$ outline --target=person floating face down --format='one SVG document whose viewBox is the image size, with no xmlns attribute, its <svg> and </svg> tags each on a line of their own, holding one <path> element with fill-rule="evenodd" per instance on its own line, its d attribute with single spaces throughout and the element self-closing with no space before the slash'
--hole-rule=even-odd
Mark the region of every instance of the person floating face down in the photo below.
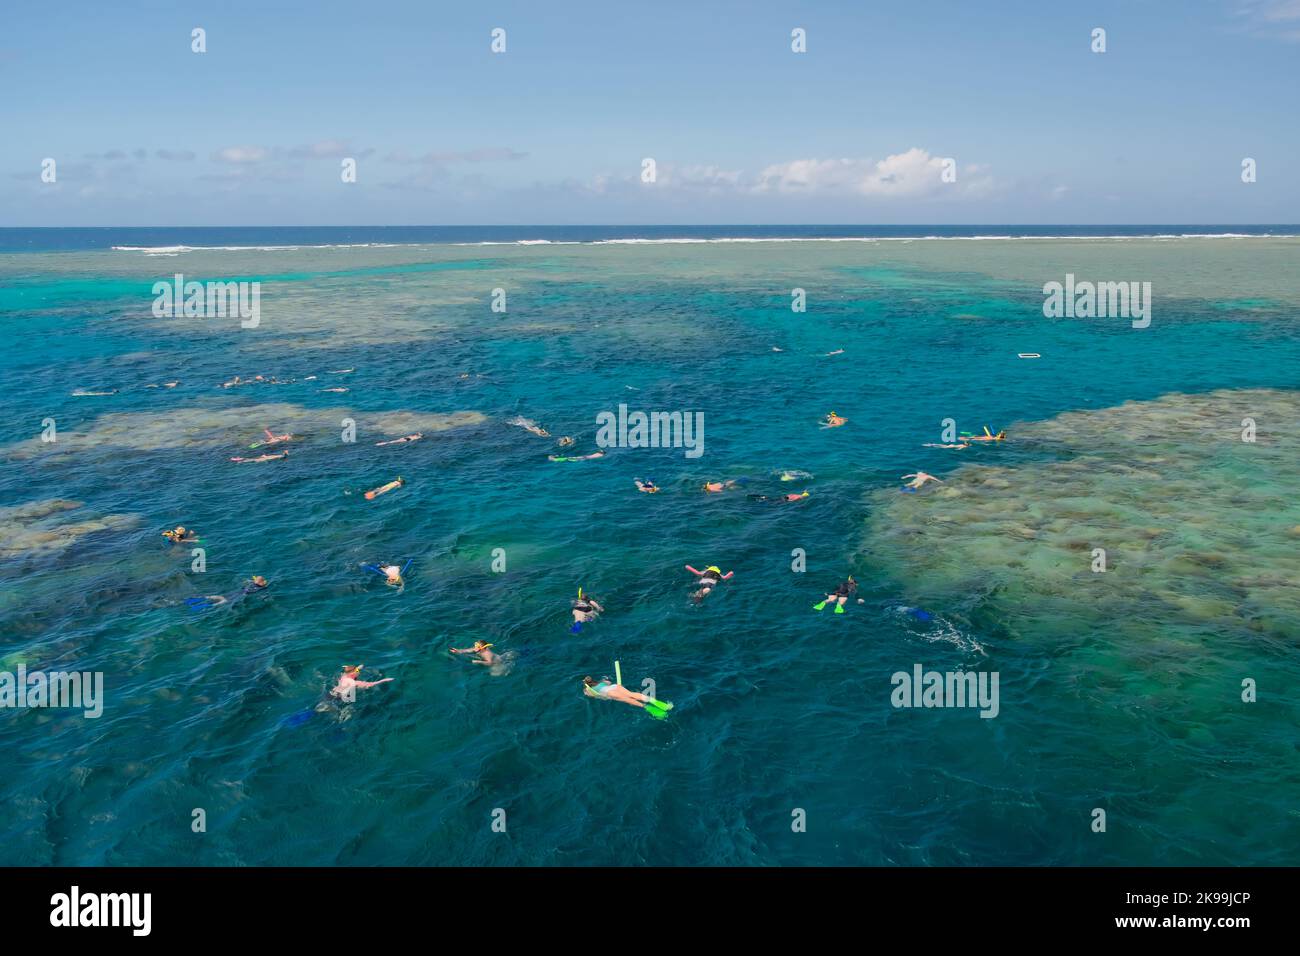
<svg viewBox="0 0 1300 956">
<path fill-rule="evenodd" d="M 584 624 L 594 620 L 604 609 L 595 598 L 588 595 L 580 588 L 577 597 L 572 604 L 573 623 L 570 629 L 570 633 L 579 633 Z"/>
<path fill-rule="evenodd" d="M 163 531 L 162 535 L 174 544 L 193 543 L 199 540 L 197 533 L 187 529 L 183 526 L 178 526 L 174 529 L 169 531 Z"/>
<path fill-rule="evenodd" d="M 458 655 L 465 654 L 473 654 L 477 656 L 471 663 L 489 666 L 493 666 L 501 662 L 501 657 L 492 650 L 493 644 L 479 640 L 474 642 L 473 646 L 468 648 L 451 648 L 450 653 Z"/>
<path fill-rule="evenodd" d="M 345 701 L 355 701 L 355 690 L 371 688 L 383 683 L 392 681 L 394 678 L 385 678 L 378 681 L 369 682 L 360 680 L 359 675 L 364 665 L 348 665 L 343 667 L 342 673 L 336 686 L 330 691 L 330 695 Z"/>
<path fill-rule="evenodd" d="M 644 694 L 632 691 L 606 677 L 598 681 L 590 676 L 585 676 L 583 680 L 584 692 L 590 696 L 619 701 L 640 708 L 644 708 L 645 704 L 654 702 L 654 698 Z"/>
<path fill-rule="evenodd" d="M 845 582 L 840 583 L 837 587 L 827 594 L 824 600 L 814 606 L 814 610 L 821 611 L 828 603 L 832 603 L 836 606 L 834 613 L 839 614 L 844 613 L 844 606 L 852 595 L 856 593 L 858 585 L 851 574 Z"/>
<path fill-rule="evenodd" d="M 841 427 L 848 421 L 845 417 L 838 415 L 835 411 L 831 411 L 822 421 L 822 426 L 828 428 Z"/>
<path fill-rule="evenodd" d="M 686 564 L 685 569 L 696 576 L 700 589 L 691 595 L 694 601 L 699 602 L 723 581 L 729 580 L 734 574 L 734 570 L 723 574 L 718 566 L 710 566 L 702 571 L 696 569 Z"/>
</svg>

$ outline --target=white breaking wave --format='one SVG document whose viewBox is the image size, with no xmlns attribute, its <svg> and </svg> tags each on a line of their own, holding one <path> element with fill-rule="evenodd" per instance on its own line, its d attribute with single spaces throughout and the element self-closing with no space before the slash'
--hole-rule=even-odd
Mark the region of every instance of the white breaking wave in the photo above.
<svg viewBox="0 0 1300 956">
<path fill-rule="evenodd" d="M 191 246 L 185 245 L 148 247 L 126 246 L 112 246 L 111 251 L 141 252 L 147 255 L 175 255 L 186 252 L 207 251 L 296 251 L 304 249 L 392 248 L 396 248 L 405 245 L 424 245 L 432 243 L 352 243 L 346 244 L 260 245 L 256 246 Z"/>
<path fill-rule="evenodd" d="M 1196 239 L 1297 239 L 1300 234 L 1189 233 L 1131 235 L 1059 235 L 995 234 L 964 236 L 926 235 L 922 236 L 756 237 L 693 237 L 647 238 L 635 237 L 591 240 L 551 240 L 547 239 L 487 240 L 472 242 L 436 242 L 213 246 L 111 246 L 112 251 L 137 252 L 152 256 L 173 256 L 184 253 L 206 251 L 258 251 L 262 252 L 365 248 L 393 248 L 447 245 L 461 247 L 559 245 L 637 245 L 856 242 L 862 243 L 936 241 L 1164 241 Z"/>
</svg>

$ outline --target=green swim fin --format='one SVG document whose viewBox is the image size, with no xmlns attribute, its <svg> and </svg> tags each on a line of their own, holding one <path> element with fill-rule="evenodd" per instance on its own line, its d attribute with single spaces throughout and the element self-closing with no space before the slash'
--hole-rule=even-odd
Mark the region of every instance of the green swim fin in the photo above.
<svg viewBox="0 0 1300 956">
<path fill-rule="evenodd" d="M 674 706 L 672 702 L 666 702 L 651 698 L 647 703 L 665 711 L 671 710 Z"/>
<path fill-rule="evenodd" d="M 823 601 L 813 606 L 813 609 L 817 611 L 822 611 L 827 603 L 824 599 Z"/>
<path fill-rule="evenodd" d="M 844 614 L 844 606 L 837 603 L 835 609 L 834 613 L 839 614 Z"/>
<path fill-rule="evenodd" d="M 646 704 L 644 707 L 645 712 L 655 719 L 661 720 L 665 719 L 667 715 L 667 711 L 655 706 L 654 704 Z"/>
</svg>

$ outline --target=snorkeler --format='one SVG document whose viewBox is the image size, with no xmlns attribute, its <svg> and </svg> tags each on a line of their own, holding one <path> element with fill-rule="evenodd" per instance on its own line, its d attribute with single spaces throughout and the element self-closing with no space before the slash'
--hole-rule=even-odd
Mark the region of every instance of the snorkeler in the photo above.
<svg viewBox="0 0 1300 956">
<path fill-rule="evenodd" d="M 848 420 L 842 416 L 839 416 L 835 411 L 831 411 L 822 421 L 822 427 L 827 428 L 831 428 L 843 426 Z"/>
<path fill-rule="evenodd" d="M 575 439 L 570 436 L 563 436 L 557 440 L 557 446 L 562 447 L 569 447 L 575 444 Z"/>
<path fill-rule="evenodd" d="M 728 572 L 724 575 L 717 566 L 709 566 L 703 571 L 697 570 L 687 564 L 684 568 L 697 577 L 701 589 L 690 596 L 698 603 L 723 581 L 729 580 L 734 574 L 734 570 Z"/>
<path fill-rule="evenodd" d="M 584 594 L 583 589 L 579 588 L 577 597 L 572 604 L 572 611 L 574 622 L 570 628 L 570 632 L 575 634 L 580 632 L 583 624 L 591 622 L 601 613 L 605 610 L 594 598 Z"/>
<path fill-rule="evenodd" d="M 361 565 L 364 569 L 385 577 L 385 584 L 391 587 L 404 588 L 404 574 L 414 559 L 408 559 L 404 566 L 393 563 L 383 565 L 373 564 L 365 564 Z"/>
<path fill-rule="evenodd" d="M 824 354 L 827 356 L 833 356 L 843 354 L 845 350 L 841 348 Z"/>
<path fill-rule="evenodd" d="M 963 450 L 970 447 L 970 443 L 968 439 L 964 439 L 960 442 L 947 444 L 943 443 L 924 443 L 921 447 L 927 447 L 945 449 L 952 449 Z"/>
<path fill-rule="evenodd" d="M 730 479 L 725 481 L 710 481 L 703 484 L 702 489 L 707 493 L 718 493 L 735 488 L 738 484 L 738 480 Z"/>
<path fill-rule="evenodd" d="M 638 491 L 645 493 L 658 493 L 661 489 L 654 483 L 652 479 L 633 478 Z"/>
<path fill-rule="evenodd" d="M 331 388 L 325 388 L 319 389 L 324 392 L 341 393 L 345 393 L 349 391 L 349 389 L 342 387 L 335 387 Z"/>
<path fill-rule="evenodd" d="M 555 462 L 573 462 L 597 459 L 605 456 L 606 452 L 602 449 L 594 453 L 582 456 L 568 456 L 552 455 L 548 456 L 548 460 Z"/>
<path fill-rule="evenodd" d="M 533 420 L 525 418 L 521 416 L 517 416 L 505 422 L 506 424 L 520 427 L 531 433 L 540 437 L 550 437 L 550 433 Z"/>
<path fill-rule="evenodd" d="M 266 436 L 266 440 L 257 442 L 249 447 L 254 448 L 284 442 L 292 441 L 295 437 L 289 433 L 277 435 L 268 428 L 264 428 L 264 433 Z"/>
<path fill-rule="evenodd" d="M 501 662 L 501 657 L 491 650 L 493 644 L 476 640 L 473 646 L 469 648 L 449 648 L 451 654 L 474 654 L 478 657 L 471 663 L 489 666 L 495 666 Z"/>
<path fill-rule="evenodd" d="M 819 611 L 823 610 L 827 603 L 835 602 L 835 614 L 843 614 L 845 602 L 857 591 L 857 584 L 851 574 L 845 582 L 841 583 L 832 591 L 827 594 L 824 600 L 813 606 L 815 610 Z"/>
<path fill-rule="evenodd" d="M 371 500 L 396 488 L 404 485 L 404 479 L 399 476 L 394 480 L 372 490 L 365 492 L 364 496 L 367 500 Z"/>
<path fill-rule="evenodd" d="M 290 455 L 287 450 L 279 454 L 265 454 L 255 458 L 237 457 L 231 457 L 229 461 L 239 463 L 254 463 L 285 459 Z"/>
<path fill-rule="evenodd" d="M 914 491 L 922 487 L 928 481 L 932 481 L 938 483 L 943 483 L 942 481 L 927 473 L 920 471 L 919 472 L 902 476 L 900 480 L 905 480 L 910 478 L 914 480 L 904 485 L 904 489 L 910 489 Z"/>
<path fill-rule="evenodd" d="M 672 703 L 662 703 L 647 695 L 629 690 L 624 686 L 605 677 L 598 681 L 588 675 L 582 679 L 585 694 L 592 697 L 620 701 L 639 708 L 643 708 L 648 704 L 660 706 L 662 710 L 671 709 Z"/>
<path fill-rule="evenodd" d="M 422 433 L 414 433 L 414 434 L 391 440 L 376 442 L 376 447 L 417 441 L 422 439 Z"/>
<path fill-rule="evenodd" d="M 243 588 L 229 596 L 215 595 L 209 595 L 201 597 L 194 597 L 187 599 L 186 603 L 191 610 L 197 611 L 220 605 L 226 604 L 235 599 L 243 597 L 269 587 L 269 583 L 265 577 L 260 575 L 253 575 Z"/>
<path fill-rule="evenodd" d="M 355 690 L 374 687 L 386 682 L 394 681 L 394 678 L 384 678 L 380 680 L 371 682 L 358 680 L 358 676 L 364 665 L 344 666 L 337 685 L 329 692 L 332 696 L 337 697 L 344 701 L 355 701 Z"/>
<path fill-rule="evenodd" d="M 996 442 L 1006 440 L 1006 432 L 1004 428 L 994 435 L 987 426 L 984 426 L 984 435 L 978 435 L 962 434 L 961 439 L 967 442 Z"/>
<path fill-rule="evenodd" d="M 774 496 L 764 495 L 749 495 L 749 500 L 766 501 L 771 501 L 779 503 L 786 502 L 794 502 L 810 496 L 809 492 L 805 490 L 801 493 L 792 493 Z"/>
<path fill-rule="evenodd" d="M 182 526 L 177 526 L 174 530 L 160 532 L 166 538 L 174 544 L 195 543 L 199 541 L 197 533 Z"/>
</svg>

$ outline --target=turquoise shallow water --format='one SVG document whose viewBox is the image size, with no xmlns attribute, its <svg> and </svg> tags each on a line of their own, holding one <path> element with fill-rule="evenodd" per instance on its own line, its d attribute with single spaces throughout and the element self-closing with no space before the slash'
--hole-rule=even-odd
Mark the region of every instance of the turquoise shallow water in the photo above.
<svg viewBox="0 0 1300 956">
<path fill-rule="evenodd" d="M 1075 502 L 1055 466 L 1076 453 L 1054 419 L 1170 395 L 1255 389 L 1267 447 L 1294 436 L 1300 348 L 1300 240 L 1256 238 L 392 247 L 54 252 L 0 255 L 0 318 L 9 333 L 0 361 L 0 509 L 60 500 L 80 506 L 42 516 L 0 515 L 0 630 L 5 668 L 103 670 L 108 701 L 98 721 L 56 711 L 0 712 L 0 740 L 9 759 L 1 862 L 39 864 L 1221 864 L 1298 862 L 1297 626 L 1285 580 L 1213 592 L 1214 605 L 1178 604 L 1171 576 L 1203 573 L 1206 582 L 1290 573 L 1273 534 L 1300 525 L 1294 455 L 1239 456 L 1229 434 L 1202 499 L 1194 479 L 1205 431 L 1162 426 L 1169 473 L 1194 512 L 1265 530 L 1203 545 L 1187 537 L 1153 577 L 1126 578 L 1110 606 L 1086 582 L 1042 584 L 1055 551 L 998 546 L 968 526 L 914 549 L 892 531 L 945 515 L 896 513 L 887 489 L 918 467 L 965 488 L 973 468 L 1007 469 L 1007 485 L 988 501 L 1023 500 L 1026 511 L 1101 511 L 1116 536 L 1150 523 L 1110 465 L 1139 463 L 1147 438 L 1104 448 Z M 704 411 L 706 453 L 616 448 L 602 461 L 553 465 L 554 444 L 504 423 L 522 414 L 592 450 L 596 415 L 623 402 L 635 409 Z M 1123 320 L 1044 320 L 1041 285 L 1065 276 L 1152 281 L 1156 299 L 1152 327 L 1135 331 Z M 193 279 L 261 279 L 262 325 L 151 317 L 151 284 L 178 271 Z M 1001 713 L 891 708 L 889 675 L 913 666 L 999 671 Z M 664 722 L 580 695 L 579 677 L 612 673 L 616 658 L 629 686 L 648 676 L 676 709 Z M 345 662 L 396 680 L 291 727 L 286 721 L 316 705 Z M 957 453 L 925 448 L 949 416 L 963 429 L 1006 425 L 1025 440 Z M 399 412 L 461 416 L 415 445 L 374 448 L 378 428 Z M 240 466 L 227 462 L 267 425 L 301 434 L 287 462 Z M 186 612 L 184 597 L 233 590 L 253 572 L 273 580 L 268 592 L 199 616 Z M 482 637 L 512 655 L 510 672 L 497 677 L 445 653 Z M 200 530 L 208 551 L 204 574 L 157 535 L 179 521 Z M 789 490 L 773 474 L 789 467 L 812 473 L 807 501 L 774 507 L 745 495 Z M 737 576 L 697 607 L 682 564 L 734 568 Z M 568 600 L 583 585 L 610 609 L 579 636 L 567 633 Z M 809 607 L 851 571 L 865 602 L 836 617 Z M 403 593 L 384 588 L 359 563 L 414 557 Z M 705 497 L 697 487 L 708 478 L 744 478 L 739 493 Z M 409 484 L 371 503 L 352 493 L 398 475 Z M 294 381 L 221 390 L 223 380 L 260 373 Z M 1240 704 L 1241 676 L 1259 680 L 1260 702 Z M 356 444 L 339 441 L 344 414 L 363 424 Z M 49 417 L 62 436 L 52 447 L 34 440 Z M 850 419 L 842 430 L 816 427 L 830 408 Z M 665 491 L 638 495 L 631 478 L 647 474 Z M 793 287 L 807 290 L 808 313 L 790 312 Z M 1107 833 L 1090 831 L 1093 807 L 1109 812 Z M 190 831 L 193 808 L 207 810 L 207 833 Z M 937 616 L 923 623 L 898 610 L 919 604 Z M 506 289 L 507 312 L 491 312 L 492 289 Z M 793 809 L 807 811 L 807 833 L 791 832 Z M 794 548 L 807 552 L 807 572 L 791 572 Z M 1224 625 L 1240 609 L 1257 627 Z M 1234 481 L 1261 492 L 1239 500 Z"/>
</svg>

